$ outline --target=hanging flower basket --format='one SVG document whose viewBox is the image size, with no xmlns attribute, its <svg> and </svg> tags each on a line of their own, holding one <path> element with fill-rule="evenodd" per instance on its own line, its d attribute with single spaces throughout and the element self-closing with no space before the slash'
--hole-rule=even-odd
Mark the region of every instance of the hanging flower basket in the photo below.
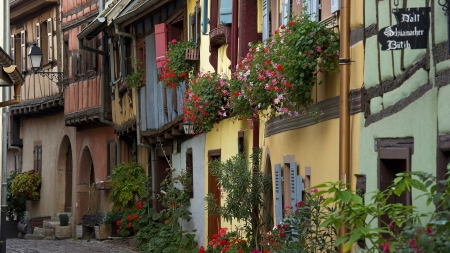
<svg viewBox="0 0 450 253">
<path fill-rule="evenodd" d="M 339 43 L 338 33 L 324 24 L 312 21 L 309 14 L 305 13 L 302 17 L 294 17 L 287 25 L 283 25 L 264 43 L 251 44 L 249 53 L 236 65 L 236 72 L 231 81 L 231 106 L 234 116 L 255 118 L 261 116 L 270 119 L 277 115 L 282 113 L 295 116 L 308 113 L 308 107 L 314 102 L 311 96 L 311 91 L 315 84 L 320 84 L 320 79 L 317 78 L 320 73 L 338 73 Z"/>
<path fill-rule="evenodd" d="M 189 121 L 194 124 L 194 130 L 190 134 L 198 134 L 204 132 L 208 132 L 213 128 L 214 124 L 230 114 L 227 106 L 229 98 L 229 80 L 224 76 L 216 73 L 204 72 L 206 73 L 199 72 L 197 76 L 190 79 L 189 87 L 186 91 L 186 95 L 183 104 L 184 122 Z"/>
<path fill-rule="evenodd" d="M 192 62 L 196 54 L 187 50 L 196 50 L 197 46 L 194 42 L 190 41 L 176 41 L 175 39 L 170 42 L 169 41 L 168 50 L 165 54 L 165 58 L 163 60 L 160 74 L 159 75 L 160 79 L 166 86 L 174 88 L 180 85 L 180 83 L 186 79 L 189 75 L 189 73 L 193 70 L 193 66 Z M 198 59 L 198 52 L 196 58 Z M 158 61 L 162 61 L 159 58 Z"/>
</svg>

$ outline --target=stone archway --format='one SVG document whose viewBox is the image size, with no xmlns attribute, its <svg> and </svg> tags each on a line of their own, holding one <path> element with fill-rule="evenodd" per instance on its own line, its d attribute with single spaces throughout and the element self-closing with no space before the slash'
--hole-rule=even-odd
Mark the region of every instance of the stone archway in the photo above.
<svg viewBox="0 0 450 253">
<path fill-rule="evenodd" d="M 91 173 L 94 174 L 93 162 L 90 150 L 88 146 L 84 146 L 81 152 L 80 160 L 79 164 L 77 184 L 77 201 L 78 205 L 77 212 L 77 224 L 82 222 L 82 216 L 88 212 L 89 208 L 89 201 L 90 197 L 89 194 L 91 182 Z"/>
<path fill-rule="evenodd" d="M 57 177 L 56 179 L 57 189 L 61 189 L 57 192 L 56 211 L 58 213 L 63 213 L 61 212 L 71 213 L 73 209 L 72 206 L 72 200 L 73 160 L 72 146 L 68 135 L 64 135 L 59 148 L 57 165 Z"/>
</svg>

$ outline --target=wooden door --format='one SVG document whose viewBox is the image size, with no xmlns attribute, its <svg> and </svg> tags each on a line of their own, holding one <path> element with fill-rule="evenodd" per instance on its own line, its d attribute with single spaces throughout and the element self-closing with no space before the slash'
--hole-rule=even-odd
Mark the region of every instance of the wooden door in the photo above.
<svg viewBox="0 0 450 253">
<path fill-rule="evenodd" d="M 216 205 L 220 205 L 220 201 L 221 193 L 218 187 L 218 183 L 216 177 L 211 174 L 211 169 L 208 165 L 208 194 L 211 193 L 214 197 Z M 219 230 L 221 225 L 220 216 L 221 215 L 211 214 L 208 211 L 208 241 L 211 240 L 213 234 L 217 234 Z M 209 152 L 210 153 L 208 157 L 208 162 L 210 162 L 214 160 L 220 160 L 220 152 L 216 153 L 218 152 L 213 153 Z"/>
<path fill-rule="evenodd" d="M 155 185 L 153 186 L 154 192 L 155 190 L 156 195 L 161 195 L 161 184 L 163 181 L 168 175 L 168 168 L 170 167 L 165 157 L 160 157 L 158 156 L 157 158 L 155 172 L 155 181 L 154 179 Z M 163 204 L 162 206 L 162 201 L 155 197 L 153 200 L 153 205 L 158 212 L 159 212 L 164 209 Z"/>
<path fill-rule="evenodd" d="M 73 173 L 72 164 L 72 152 L 71 147 L 69 144 L 68 150 L 66 154 L 66 160 L 65 179 L 65 201 L 64 212 L 71 212 L 72 194 L 72 171 Z"/>
</svg>

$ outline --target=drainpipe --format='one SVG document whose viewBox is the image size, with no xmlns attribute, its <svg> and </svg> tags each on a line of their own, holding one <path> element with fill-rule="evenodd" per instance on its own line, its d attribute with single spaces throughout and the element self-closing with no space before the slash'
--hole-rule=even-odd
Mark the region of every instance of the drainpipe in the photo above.
<svg viewBox="0 0 450 253">
<path fill-rule="evenodd" d="M 144 144 L 141 142 L 140 129 L 141 124 L 140 119 L 140 100 L 139 102 L 140 96 L 140 88 L 134 88 L 135 92 L 136 108 L 136 115 L 137 141 L 137 145 L 143 147 L 150 149 L 152 149 L 153 148 L 149 145 Z M 119 31 L 118 23 L 114 23 L 115 29 L 115 34 L 131 38 L 133 42 L 133 53 L 136 58 L 137 56 L 137 48 L 136 37 L 132 34 Z M 137 66 L 135 63 L 134 67 L 134 71 L 137 71 Z"/>
<path fill-rule="evenodd" d="M 340 127 L 339 144 L 339 178 L 341 182 L 341 188 L 346 188 L 346 184 L 350 183 L 349 178 L 349 164 L 350 142 L 350 118 L 349 97 L 350 75 L 350 0 L 341 0 L 341 7 L 340 14 L 341 12 L 340 27 L 340 57 L 339 61 L 340 67 L 340 114 L 339 123 Z M 349 232 L 347 226 L 342 226 L 339 230 L 339 236 L 343 236 Z M 344 245 L 342 242 L 339 246 L 339 253 L 343 252 Z"/>
<path fill-rule="evenodd" d="M 8 120 L 9 108 L 5 107 L 3 110 L 2 149 L 2 162 L 1 173 L 2 177 L 1 194 L 1 212 L 0 219 L 1 217 L 0 242 L 0 252 L 6 253 L 6 211 L 7 207 L 6 202 L 6 195 L 7 187 L 6 178 L 7 162 L 6 164 L 7 156 L 7 124 Z M 2 23 L 3 27 L 2 31 L 4 35 L 1 47 L 2 46 L 5 48 L 9 48 L 10 22 L 10 7 L 9 5 L 10 1 L 2 0 L 3 16 Z M 3 101 L 9 100 L 10 96 L 9 91 L 9 87 L 5 87 L 7 88 L 3 88 Z"/>
<path fill-rule="evenodd" d="M 100 122 L 107 125 L 112 126 L 115 124 L 111 121 L 107 120 L 105 117 L 105 98 L 107 94 L 105 94 L 106 76 L 105 78 L 107 67 L 107 53 L 103 55 L 102 56 L 102 66 L 101 83 L 101 88 L 102 94 L 101 99 L 100 118 Z M 102 49 L 106 51 L 106 45 L 105 40 L 106 37 L 104 32 L 102 32 Z"/>
</svg>

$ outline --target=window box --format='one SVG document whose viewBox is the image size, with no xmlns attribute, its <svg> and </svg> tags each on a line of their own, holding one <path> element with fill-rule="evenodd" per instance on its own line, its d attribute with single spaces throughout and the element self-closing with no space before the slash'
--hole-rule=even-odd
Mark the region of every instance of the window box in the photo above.
<svg viewBox="0 0 450 253">
<path fill-rule="evenodd" d="M 186 61 L 190 61 L 190 62 L 194 61 L 198 61 L 199 59 L 199 49 L 186 49 L 185 57 Z"/>
</svg>

